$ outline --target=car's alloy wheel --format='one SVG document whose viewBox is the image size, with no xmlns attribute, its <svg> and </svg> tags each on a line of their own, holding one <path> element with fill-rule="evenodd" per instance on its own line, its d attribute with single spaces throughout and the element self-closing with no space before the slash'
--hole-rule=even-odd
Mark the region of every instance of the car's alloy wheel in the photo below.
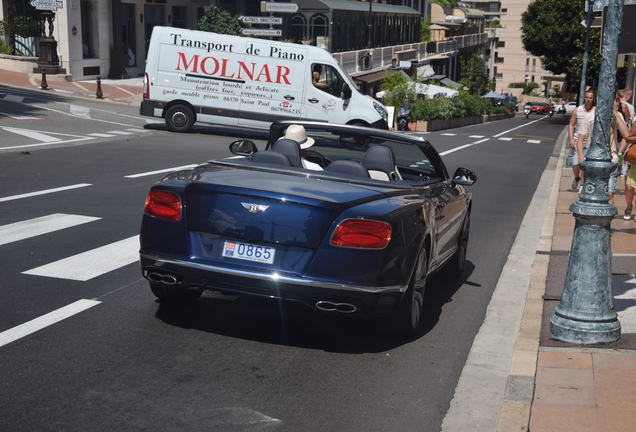
<svg viewBox="0 0 636 432">
<path fill-rule="evenodd" d="M 162 284 L 150 282 L 150 288 L 153 294 L 163 303 L 177 303 L 193 301 L 200 297 L 202 293 L 202 289 L 194 289 L 170 286 L 167 286 Z"/>
<path fill-rule="evenodd" d="M 192 126 L 195 119 L 194 113 L 191 108 L 185 105 L 174 105 L 167 110 L 165 114 L 165 120 L 168 127 L 171 131 L 180 132 L 187 132 Z"/>
<path fill-rule="evenodd" d="M 409 285 L 400 305 L 396 319 L 397 330 L 400 335 L 405 336 L 409 338 L 415 336 L 421 320 L 428 269 L 428 262 L 426 250 L 423 248 L 418 256 L 417 261 L 410 280 Z"/>
</svg>

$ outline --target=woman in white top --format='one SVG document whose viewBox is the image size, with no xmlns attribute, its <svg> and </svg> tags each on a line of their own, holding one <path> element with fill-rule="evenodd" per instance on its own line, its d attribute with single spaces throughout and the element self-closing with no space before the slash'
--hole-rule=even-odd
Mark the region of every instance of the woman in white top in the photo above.
<svg viewBox="0 0 636 432">
<path fill-rule="evenodd" d="M 574 179 L 571 185 L 571 190 L 576 191 L 581 180 L 580 164 L 584 159 L 584 155 L 587 148 L 585 138 L 586 132 L 591 135 L 595 112 L 595 92 L 592 90 L 586 90 L 584 97 L 584 105 L 579 106 L 573 112 L 568 127 L 569 135 L 570 153 L 566 162 L 566 167 L 571 167 L 574 175 Z"/>
</svg>

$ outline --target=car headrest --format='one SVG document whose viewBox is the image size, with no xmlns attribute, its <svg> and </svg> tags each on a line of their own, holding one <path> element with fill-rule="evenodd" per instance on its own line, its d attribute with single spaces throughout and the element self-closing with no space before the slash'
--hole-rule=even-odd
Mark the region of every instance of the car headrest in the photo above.
<svg viewBox="0 0 636 432">
<path fill-rule="evenodd" d="M 359 177 L 369 178 L 369 174 L 367 170 L 363 165 L 359 163 L 354 161 L 344 160 L 336 160 L 331 163 L 325 170 L 327 172 L 334 172 Z"/>
<path fill-rule="evenodd" d="M 363 158 L 361 163 L 369 172 L 370 177 L 374 179 L 390 181 L 391 180 L 399 180 L 400 178 L 396 168 L 395 159 L 392 150 L 388 147 L 380 145 L 374 145 L 369 147 Z"/>
<path fill-rule="evenodd" d="M 252 162 L 259 163 L 277 165 L 288 167 L 293 166 L 287 156 L 281 153 L 274 151 L 264 151 L 262 152 L 258 152 L 253 154 L 250 159 Z"/>
<path fill-rule="evenodd" d="M 284 138 L 278 140 L 273 143 L 271 150 L 284 154 L 288 158 L 291 163 L 291 166 L 296 167 L 302 168 L 302 165 L 300 153 L 300 147 L 299 143 L 293 140 Z"/>
</svg>

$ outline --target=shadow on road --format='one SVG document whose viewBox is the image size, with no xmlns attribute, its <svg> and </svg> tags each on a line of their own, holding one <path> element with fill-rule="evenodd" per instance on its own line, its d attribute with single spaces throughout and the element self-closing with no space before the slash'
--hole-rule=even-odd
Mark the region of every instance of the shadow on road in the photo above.
<svg viewBox="0 0 636 432">
<path fill-rule="evenodd" d="M 190 328 L 226 336 L 268 343 L 295 346 L 304 348 L 351 354 L 383 352 L 412 341 L 397 337 L 389 328 L 389 319 L 369 320 L 340 315 L 322 314 L 304 306 L 252 298 L 232 297 L 226 299 L 203 297 L 190 305 L 170 306 L 160 303 L 156 315 L 163 322 L 183 328 Z M 460 288 L 469 289 L 478 285 L 468 280 L 474 269 L 472 262 L 466 262 L 464 273 L 461 278 L 452 278 L 441 274 L 433 276 L 428 285 L 423 313 L 423 317 L 417 338 L 423 337 L 435 327 L 443 311 L 444 305 L 452 301 L 453 296 Z"/>
<path fill-rule="evenodd" d="M 189 132 L 185 132 L 185 134 L 190 134 L 213 135 L 233 137 L 248 138 L 262 140 L 267 140 L 269 137 L 269 130 L 258 130 L 233 127 L 198 125 L 199 124 L 193 126 Z M 164 131 L 169 131 L 164 122 L 159 123 L 150 123 L 145 125 L 144 128 L 148 129 Z"/>
</svg>

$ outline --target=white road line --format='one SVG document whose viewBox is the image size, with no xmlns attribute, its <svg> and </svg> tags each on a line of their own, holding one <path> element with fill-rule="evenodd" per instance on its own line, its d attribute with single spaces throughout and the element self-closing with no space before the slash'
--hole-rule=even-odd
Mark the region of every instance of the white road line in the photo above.
<svg viewBox="0 0 636 432">
<path fill-rule="evenodd" d="M 14 120 L 40 120 L 44 119 L 42 117 L 26 116 L 14 115 L 7 113 L 0 112 L 0 115 L 3 116 L 10 118 Z"/>
<path fill-rule="evenodd" d="M 54 91 L 67 94 L 73 94 L 74 92 L 66 90 L 55 88 L 53 88 Z"/>
<path fill-rule="evenodd" d="M 100 247 L 63 259 L 29 270 L 23 272 L 23 274 L 49 277 L 82 281 L 86 281 L 106 273 L 135 262 L 139 260 L 139 236 L 137 235 L 132 237 Z"/>
<path fill-rule="evenodd" d="M 527 143 L 534 144 L 539 144 L 542 142 L 539 140 L 527 140 Z"/>
<path fill-rule="evenodd" d="M 80 116 L 72 114 L 62 111 L 47 107 L 40 105 L 31 105 L 37 108 L 54 112 L 71 117 L 85 119 L 87 118 Z M 89 119 L 92 121 L 96 121 L 123 126 L 133 127 L 136 125 L 131 124 L 115 122 L 101 119 L 91 118 Z"/>
<path fill-rule="evenodd" d="M 484 139 L 458 147 L 439 153 L 441 157 L 442 156 L 461 150 L 472 146 L 489 140 L 489 138 L 484 138 Z"/>
<path fill-rule="evenodd" d="M 0 226 L 0 245 L 7 244 L 48 233 L 83 224 L 101 219 L 100 218 L 87 216 L 68 214 L 56 213 L 41 217 L 18 222 L 2 226 Z"/>
<path fill-rule="evenodd" d="M 112 130 L 114 131 L 109 131 L 107 132 L 111 134 L 122 135 L 134 135 L 130 132 L 117 130 Z"/>
<path fill-rule="evenodd" d="M 136 94 L 124 88 L 119 86 L 113 85 L 113 86 L 121 91 L 126 93 L 130 95 L 131 96 L 136 96 Z"/>
<path fill-rule="evenodd" d="M 83 184 L 78 184 L 67 186 L 50 189 L 43 190 L 22 194 L 3 197 L 0 197 L 0 202 L 4 202 L 19 199 L 58 192 L 63 191 L 79 188 L 85 187 L 92 186 L 92 184 L 88 184 L 82 183 Z"/>
<path fill-rule="evenodd" d="M 0 147 L 0 151 L 3 150 L 21 149 L 26 148 L 38 147 L 52 145 L 63 144 L 82 141 L 93 139 L 92 137 L 81 137 L 83 138 L 69 139 L 71 140 L 58 141 L 47 143 L 32 144 L 15 146 L 4 147 Z"/>
<path fill-rule="evenodd" d="M 48 143 L 52 142 L 61 141 L 61 138 L 51 136 L 38 131 L 25 129 L 21 129 L 8 127 L 1 128 L 6 131 L 24 136 L 29 138 Z"/>
<path fill-rule="evenodd" d="M 91 118 L 90 115 L 90 108 L 84 106 L 71 104 L 69 106 L 69 110 L 71 114 L 82 117 L 87 118 Z"/>
<path fill-rule="evenodd" d="M 147 133 L 152 131 L 140 128 L 129 128 L 125 130 L 138 133 Z"/>
<path fill-rule="evenodd" d="M 469 138 L 484 138 L 484 136 L 480 135 L 470 135 Z"/>
<path fill-rule="evenodd" d="M 82 299 L 75 302 L 46 314 L 25 323 L 12 328 L 0 333 L 0 347 L 22 338 L 70 317 L 101 303 L 100 301 L 86 299 Z"/>
<path fill-rule="evenodd" d="M 503 138 L 498 138 L 498 140 L 507 141 L 511 141 L 512 139 L 513 138 L 505 137 L 501 137 Z"/>
<path fill-rule="evenodd" d="M 199 165 L 195 164 L 191 164 L 193 165 L 188 165 L 177 167 L 163 169 L 154 171 L 141 173 L 137 174 L 127 175 L 123 177 L 127 178 L 135 178 L 140 177 L 157 174 L 187 169 L 193 168 Z"/>
<path fill-rule="evenodd" d="M 456 136 L 456 134 L 454 133 L 442 133 L 439 135 L 446 136 Z"/>
<path fill-rule="evenodd" d="M 23 96 L 14 95 L 10 94 L 7 94 L 4 98 L 3 100 L 5 101 L 21 103 L 24 101 L 25 97 Z"/>
<path fill-rule="evenodd" d="M 505 131 L 493 136 L 493 138 L 497 138 L 519 128 L 527 126 L 536 122 L 539 121 L 543 120 L 544 117 L 539 119 L 525 123 L 521 125 Z"/>
<path fill-rule="evenodd" d="M 102 137 L 106 138 L 107 137 L 112 137 L 116 135 L 101 133 L 91 133 L 87 135 L 98 137 Z"/>
</svg>

